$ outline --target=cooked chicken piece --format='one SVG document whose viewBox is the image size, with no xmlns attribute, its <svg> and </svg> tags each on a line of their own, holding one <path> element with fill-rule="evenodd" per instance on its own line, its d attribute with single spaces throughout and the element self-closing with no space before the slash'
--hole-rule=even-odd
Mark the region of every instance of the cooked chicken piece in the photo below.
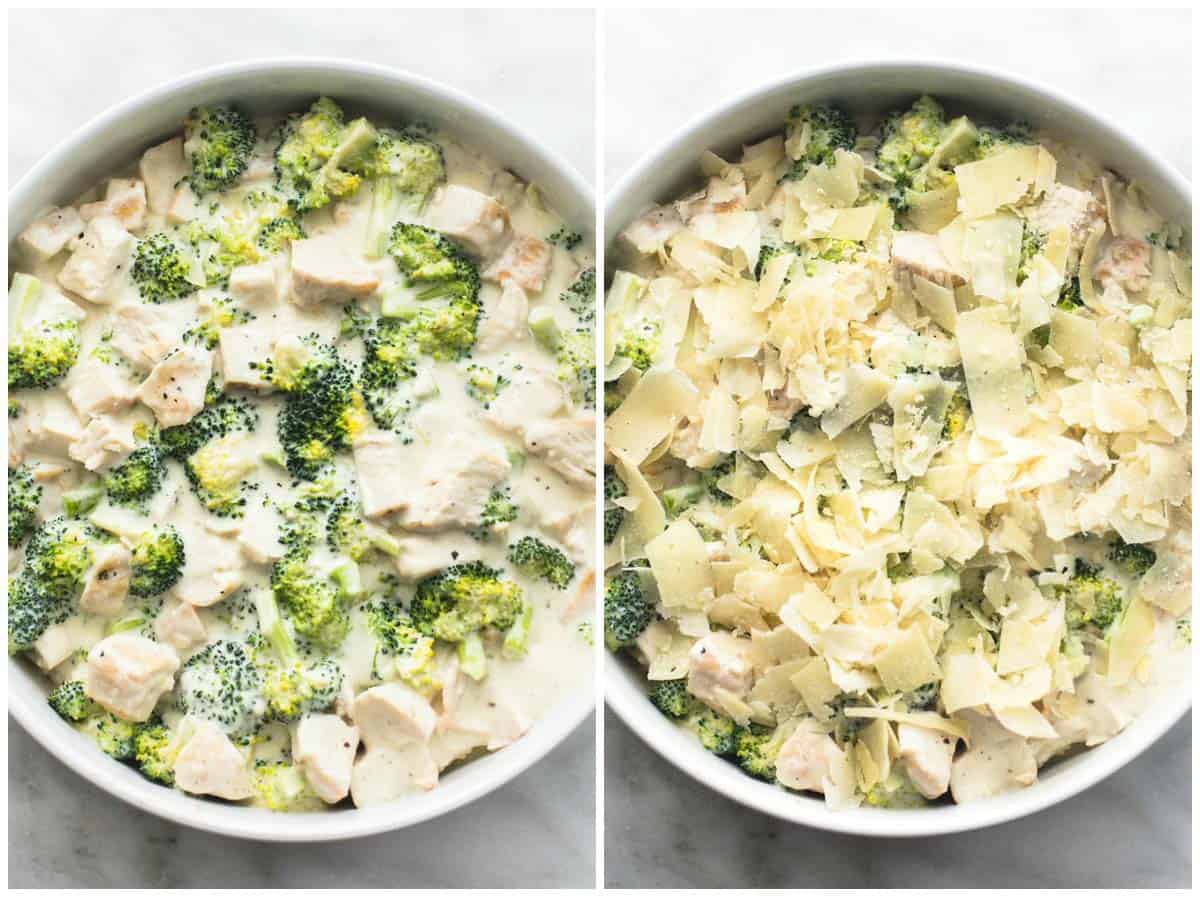
<svg viewBox="0 0 1200 897">
<path fill-rule="evenodd" d="M 695 217 L 702 214 L 736 211 L 743 207 L 746 197 L 745 183 L 730 183 L 719 177 L 714 176 L 710 178 L 705 189 L 673 204 L 683 222 L 688 223 Z"/>
<path fill-rule="evenodd" d="M 586 528 L 582 522 L 584 518 L 592 515 L 591 505 L 566 510 L 554 511 L 539 505 L 534 511 L 538 518 L 538 525 L 568 549 L 568 553 L 576 563 L 586 563 L 590 553 L 591 546 L 587 537 Z"/>
<path fill-rule="evenodd" d="M 936 235 L 905 231 L 898 231 L 893 234 L 892 251 L 893 268 L 898 272 L 907 271 L 923 277 L 946 288 L 951 288 L 963 285 L 966 281 L 964 277 L 953 269 L 949 261 L 943 253 Z"/>
<path fill-rule="evenodd" d="M 924 797 L 934 799 L 945 793 L 949 786 L 952 763 L 957 739 L 947 734 L 901 722 L 898 728 L 900 757 L 904 762 L 910 779 Z"/>
<path fill-rule="evenodd" d="M 133 403 L 135 398 L 135 387 L 125 378 L 124 373 L 119 367 L 94 360 L 84 360 L 74 367 L 64 384 L 67 395 L 77 412 L 85 418 L 114 412 Z"/>
<path fill-rule="evenodd" d="M 818 730 L 803 725 L 781 746 L 776 762 L 776 775 L 779 783 L 790 789 L 810 791 L 824 794 L 825 784 L 830 778 L 833 765 L 842 761 L 841 751 L 830 736 Z"/>
<path fill-rule="evenodd" d="M 532 422 L 525 430 L 525 446 L 530 453 L 543 458 L 548 465 L 556 470 L 568 480 L 583 486 L 590 485 L 595 475 L 595 419 L 588 417 L 559 418 Z"/>
<path fill-rule="evenodd" d="M 387 803 L 414 792 L 432 790 L 438 783 L 438 768 L 433 759 L 428 744 L 415 742 L 400 748 L 377 748 L 358 758 L 352 769 L 350 791 L 353 802 L 359 808 Z"/>
<path fill-rule="evenodd" d="M 533 368 L 526 368 L 513 374 L 512 382 L 498 395 L 485 415 L 487 420 L 504 431 L 524 436 L 526 426 L 553 417 L 566 407 L 567 396 L 560 382 L 550 374 Z"/>
<path fill-rule="evenodd" d="M 450 527 L 465 527 L 477 524 L 493 487 L 509 474 L 511 465 L 502 447 L 477 444 L 464 444 L 446 448 L 434 456 L 428 457 L 420 479 L 409 482 L 405 503 L 398 510 L 398 521 L 405 529 L 434 530 Z"/>
<path fill-rule="evenodd" d="M 247 759 L 216 724 L 207 720 L 195 720 L 195 733 L 190 737 L 177 756 L 173 767 L 176 785 L 185 792 L 198 795 L 209 795 L 233 801 L 249 798 L 254 794 L 253 780 Z"/>
<path fill-rule="evenodd" d="M 203 644 L 207 639 L 207 631 L 194 606 L 185 602 L 177 602 L 161 611 L 155 619 L 155 634 L 160 641 L 171 646 L 181 655 Z"/>
<path fill-rule="evenodd" d="M 529 293 L 541 292 L 550 270 L 553 258 L 553 248 L 548 244 L 535 238 L 524 236 L 515 236 L 497 259 L 483 271 L 482 278 L 502 284 L 514 283 Z"/>
<path fill-rule="evenodd" d="M 292 759 L 304 772 L 309 784 L 322 800 L 331 804 L 341 801 L 349 793 L 353 766 L 359 741 L 358 727 L 347 725 L 335 714 L 318 714 L 305 717 L 297 726 L 292 737 Z"/>
<path fill-rule="evenodd" d="M 662 252 L 668 240 L 684 228 L 683 222 L 677 209 L 673 206 L 659 206 L 651 209 L 625 228 L 620 235 L 641 254 L 650 255 Z"/>
<path fill-rule="evenodd" d="M 344 303 L 371 295 L 379 286 L 379 275 L 359 259 L 346 252 L 339 242 L 328 238 L 296 240 L 292 245 L 292 280 L 291 295 L 295 304 L 302 307 L 318 305 L 326 302 Z"/>
<path fill-rule="evenodd" d="M 272 507 L 253 501 L 245 512 L 237 539 L 243 554 L 254 563 L 268 564 L 283 556 L 284 548 L 279 539 L 283 524 L 281 517 Z"/>
<path fill-rule="evenodd" d="M 112 313 L 112 344 L 137 370 L 145 372 L 151 369 L 179 344 L 181 329 L 168 312 L 156 306 L 143 303 L 127 303 L 115 307 Z"/>
<path fill-rule="evenodd" d="M 700 418 L 692 419 L 681 419 L 668 451 L 672 456 L 678 458 L 694 469 L 709 469 L 720 461 L 723 456 L 720 452 L 701 450 L 699 442 L 703 427 L 703 422 Z"/>
<path fill-rule="evenodd" d="M 1032 784 L 1037 779 L 1037 765 L 1034 750 L 1026 739 L 1013 734 L 993 720 L 972 711 L 962 711 L 960 717 L 966 720 L 969 726 L 968 749 L 953 760 L 950 782 L 950 789 L 955 801 L 961 804 L 994 796 Z"/>
<path fill-rule="evenodd" d="M 84 612 L 106 617 L 119 616 L 129 589 L 131 574 L 131 553 L 122 543 L 109 543 L 95 549 L 92 566 L 88 570 L 83 591 L 80 598 L 80 608 Z"/>
<path fill-rule="evenodd" d="M 1070 233 L 1070 250 L 1077 255 L 1093 229 L 1104 226 L 1105 218 L 1104 206 L 1092 193 L 1070 187 L 1056 182 L 1046 192 L 1041 202 L 1034 206 L 1025 208 L 1024 212 L 1028 221 L 1044 232 L 1065 228 Z"/>
<path fill-rule="evenodd" d="M 175 197 L 177 184 L 190 173 L 190 168 L 184 155 L 182 138 L 177 137 L 153 147 L 144 153 L 139 164 L 139 173 L 144 184 L 150 210 L 156 214 L 165 215 Z"/>
<path fill-rule="evenodd" d="M 145 226 L 147 209 L 147 198 L 143 182 L 136 179 L 124 179 L 119 178 L 108 181 L 104 200 L 86 204 L 80 207 L 79 214 L 83 221 L 89 221 L 102 215 L 110 215 L 119 220 L 124 228 L 131 232 L 139 231 Z"/>
<path fill-rule="evenodd" d="M 131 420 L 102 416 L 92 418 L 79 437 L 68 449 L 69 457 L 84 464 L 89 471 L 95 471 L 116 464 L 123 459 L 137 447 Z"/>
<path fill-rule="evenodd" d="M 35 259 L 42 261 L 48 260 L 66 248 L 70 241 L 82 238 L 85 230 L 84 222 L 77 211 L 71 207 L 52 209 L 29 225 L 17 238 L 18 246 Z"/>
<path fill-rule="evenodd" d="M 419 580 L 452 564 L 478 560 L 480 556 L 479 543 L 466 534 L 448 531 L 434 534 L 408 534 L 399 537 L 400 550 L 394 561 L 396 572 L 402 578 L 409 581 Z"/>
<path fill-rule="evenodd" d="M 233 269 L 229 278 L 229 290 L 234 298 L 247 305 L 259 307 L 275 305 L 279 301 L 281 294 L 279 270 L 273 262 L 267 261 L 256 264 L 239 266 Z"/>
<path fill-rule="evenodd" d="M 117 285 L 126 277 L 135 240 L 125 229 L 117 218 L 110 215 L 100 215 L 88 223 L 78 246 L 58 274 L 57 280 L 62 287 L 91 302 L 98 304 L 108 304 L 114 300 Z"/>
<path fill-rule="evenodd" d="M 1143 240 L 1121 237 L 1114 240 L 1108 245 L 1100 259 L 1093 268 L 1093 275 L 1102 287 L 1107 287 L 1110 282 L 1115 282 L 1128 293 L 1141 293 L 1149 286 L 1151 275 L 1151 246 Z"/>
<path fill-rule="evenodd" d="M 166 213 L 168 224 L 182 224 L 194 219 L 200 214 L 200 206 L 198 198 L 189 185 L 183 183 L 175 190 Z"/>
<path fill-rule="evenodd" d="M 153 411 L 161 427 L 169 427 L 181 425 L 188 422 L 203 408 L 205 393 L 212 369 L 212 352 L 193 346 L 184 346 L 168 355 L 156 365 L 137 391 L 137 397 Z"/>
<path fill-rule="evenodd" d="M 79 441 L 84 433 L 76 414 L 69 404 L 59 396 L 48 395 L 26 402 L 20 417 L 9 419 L 9 450 L 10 466 L 16 466 L 28 453 L 35 452 L 68 458 L 71 446 Z"/>
<path fill-rule="evenodd" d="M 728 632 L 720 631 L 705 636 L 694 643 L 689 654 L 688 663 L 688 691 L 702 701 L 717 709 L 723 709 L 724 695 L 732 695 L 743 699 L 754 683 L 754 671 L 752 659 L 752 642 L 748 639 L 740 639 Z"/>
<path fill-rule="evenodd" d="M 428 208 L 427 217 L 431 227 L 459 240 L 475 255 L 484 259 L 494 258 L 508 241 L 509 233 L 509 223 L 507 211 L 491 197 L 466 187 L 452 184 L 440 189 Z"/>
<path fill-rule="evenodd" d="M 45 671 L 54 669 L 73 657 L 80 648 L 88 645 L 94 638 L 93 630 L 84 624 L 81 619 L 76 618 L 48 627 L 34 643 L 29 652 L 30 657 L 37 666 Z"/>
<path fill-rule="evenodd" d="M 472 733 L 479 737 L 478 743 L 490 750 L 497 750 L 515 742 L 529 730 L 533 721 L 511 694 L 485 679 L 481 682 L 463 681 L 460 693 L 453 703 L 453 711 L 444 715 L 440 723 L 440 729 L 444 732 Z"/>
<path fill-rule="evenodd" d="M 276 336 L 274 322 L 265 320 L 221 329 L 219 335 L 219 344 L 224 380 L 226 384 L 270 389 L 271 385 L 264 375 L 263 360 L 271 355 Z"/>
<path fill-rule="evenodd" d="M 480 353 L 492 352 L 500 349 L 512 342 L 525 338 L 528 332 L 528 301 L 524 290 L 511 280 L 503 284 L 499 297 L 486 309 L 480 322 L 476 344 L 476 350 Z"/>
<path fill-rule="evenodd" d="M 174 591 L 183 601 L 198 607 L 207 607 L 216 604 L 237 590 L 246 581 L 242 555 L 236 544 L 225 538 L 209 537 L 190 541 L 182 576 Z"/>
<path fill-rule="evenodd" d="M 368 749 L 379 747 L 399 748 L 414 741 L 428 741 L 437 726 L 437 715 L 427 700 L 413 689 L 401 683 L 393 682 L 371 688 L 358 695 L 353 704 L 353 718 Z"/>
<path fill-rule="evenodd" d="M 130 632 L 122 632 L 104 638 L 90 650 L 87 661 L 86 694 L 117 717 L 136 722 L 143 722 L 149 718 L 161 696 L 172 689 L 174 674 L 179 667 L 179 659 L 172 649 L 143 636 Z"/>
</svg>

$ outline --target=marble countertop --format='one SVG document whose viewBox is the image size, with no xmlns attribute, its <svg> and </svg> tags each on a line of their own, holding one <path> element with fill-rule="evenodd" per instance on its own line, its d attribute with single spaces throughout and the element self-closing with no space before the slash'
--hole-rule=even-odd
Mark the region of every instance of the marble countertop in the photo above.
<svg viewBox="0 0 1200 897">
<path fill-rule="evenodd" d="M 1009 887 L 1186 887 L 1191 880 L 1191 719 L 1179 723 L 1159 744 L 1107 781 L 1070 801 L 1024 820 L 981 832 L 903 842 L 872 841 L 791 826 L 735 804 L 699 784 L 660 758 L 609 712 L 606 718 L 605 871 L 611 887 Z M 939 20 L 908 42 L 896 41 L 911 25 L 913 12 L 876 10 L 761 12 L 682 10 L 625 10 L 605 14 L 605 179 L 610 186 L 643 155 L 708 108 L 771 77 L 801 68 L 851 59 L 933 57 L 965 59 L 1045 81 L 1121 121 L 1190 177 L 1192 140 L 1188 111 L 1191 107 L 1191 29 L 1189 12 L 1108 10 L 976 11 L 964 8 L 953 14 L 928 12 Z M 726 30 L 744 30 L 748 52 L 732 52 Z M 820 15 L 819 40 L 802 40 L 815 15 Z M 770 15 L 770 27 L 756 28 L 750 18 Z"/>
<path fill-rule="evenodd" d="M 43 9 L 9 16 L 9 174 L 11 184 L 48 150 L 101 110 L 156 83 L 214 64 L 277 54 L 339 56 L 403 67 L 454 86 L 494 106 L 576 166 L 589 182 L 594 176 L 593 86 L 593 16 L 589 11 L 540 11 L 538 15 L 497 11 L 355 12 L 353 28 L 342 13 L 318 9 L 294 13 L 254 9 L 255 30 L 240 30 L 247 11 L 96 11 Z M 271 845 L 240 842 L 187 829 L 141 813 L 82 780 L 46 754 L 16 724 L 9 724 L 9 884 L 13 887 L 234 887 L 589 887 L 594 879 L 594 724 L 589 720 L 539 765 L 483 799 L 437 820 L 395 833 L 331 845 Z M 399 40 L 409 30 L 430 33 L 430 40 Z M 554 90 L 543 89 L 547 71 L 554 71 Z"/>
</svg>

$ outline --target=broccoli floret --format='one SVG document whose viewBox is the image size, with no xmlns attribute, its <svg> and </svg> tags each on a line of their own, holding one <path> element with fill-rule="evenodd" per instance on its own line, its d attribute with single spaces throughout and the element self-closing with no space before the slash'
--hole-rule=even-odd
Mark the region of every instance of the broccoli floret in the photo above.
<svg viewBox="0 0 1200 897">
<path fill-rule="evenodd" d="M 470 634 L 486 628 L 507 629 L 515 622 L 523 604 L 522 590 L 514 583 L 502 579 L 500 570 L 489 567 L 481 562 L 470 562 L 452 566 L 419 582 L 410 607 L 410 612 L 414 625 L 423 633 L 447 642 L 461 642 Z"/>
<path fill-rule="evenodd" d="M 337 662 L 327 658 L 309 666 L 302 663 L 282 664 L 273 663 L 264 664 L 260 661 L 263 697 L 266 703 L 266 715 L 268 719 L 280 722 L 295 722 L 308 715 L 325 711 L 331 707 L 342 687 L 343 671 Z"/>
<path fill-rule="evenodd" d="M 1045 232 L 1027 222 L 1023 226 L 1019 261 L 1016 282 L 1019 286 L 1028 278 L 1030 266 L 1034 257 L 1041 253 L 1045 246 L 1046 240 Z"/>
<path fill-rule="evenodd" d="M 510 383 L 509 379 L 496 371 L 485 366 L 474 364 L 467 366 L 466 377 L 466 391 L 469 396 L 481 404 L 485 409 L 490 407 L 499 394 Z"/>
<path fill-rule="evenodd" d="M 953 441 L 965 432 L 968 421 L 971 415 L 971 407 L 965 387 L 960 387 L 953 393 L 947 407 L 942 433 L 942 438 L 947 441 Z"/>
<path fill-rule="evenodd" d="M 164 454 L 173 459 L 183 461 L 210 442 L 235 432 L 251 432 L 257 427 L 258 417 L 256 409 L 244 399 L 221 395 L 206 404 L 198 414 L 187 423 L 159 431 L 159 444 Z"/>
<path fill-rule="evenodd" d="M 42 486 L 35 481 L 29 469 L 23 466 L 9 470 L 8 483 L 8 543 L 11 549 L 17 547 L 36 528 L 38 510 L 42 494 Z"/>
<path fill-rule="evenodd" d="M 570 286 L 560 294 L 560 301 L 564 302 L 575 315 L 581 324 L 586 324 L 594 321 L 596 310 L 596 284 L 594 268 L 587 268 L 580 272 Z"/>
<path fill-rule="evenodd" d="M 109 713 L 103 713 L 85 718 L 79 729 L 92 738 L 104 753 L 117 760 L 126 761 L 134 760 L 135 754 L 135 742 L 139 725 L 119 718 Z"/>
<path fill-rule="evenodd" d="M 694 708 L 694 699 L 688 691 L 686 678 L 659 682 L 650 692 L 649 699 L 664 715 L 676 720 L 683 719 L 689 715 Z"/>
<path fill-rule="evenodd" d="M 661 334 L 661 326 L 660 322 L 643 319 L 625 330 L 618 336 L 614 352 L 615 356 L 626 357 L 635 369 L 644 372 L 650 368 L 659 349 Z"/>
<path fill-rule="evenodd" d="M 252 771 L 253 786 L 259 802 L 270 810 L 282 812 L 302 812 L 322 809 L 325 805 L 313 790 L 303 771 L 288 761 L 265 762 L 259 760 Z"/>
<path fill-rule="evenodd" d="M 1113 540 L 1108 553 L 1108 559 L 1129 576 L 1140 577 L 1144 575 L 1156 561 L 1157 555 L 1155 551 L 1147 545 L 1127 543 L 1118 536 Z"/>
<path fill-rule="evenodd" d="M 355 194 L 363 178 L 349 169 L 360 165 L 362 159 L 368 156 L 376 141 L 376 131 L 362 118 L 346 125 L 341 108 L 331 99 L 321 96 L 305 114 L 290 116 L 277 134 L 278 143 L 275 153 L 275 187 L 288 198 L 289 205 L 299 214 L 326 206 L 331 202 Z"/>
<path fill-rule="evenodd" d="M 289 472 L 298 479 L 314 480 L 322 473 L 338 451 L 349 448 L 353 438 L 367 424 L 361 397 L 354 388 L 354 373 L 333 348 L 310 339 L 305 343 L 311 352 L 299 367 L 285 372 L 279 365 L 274 365 L 269 378 L 286 393 L 284 406 L 278 417 L 278 434 Z"/>
<path fill-rule="evenodd" d="M 1085 307 L 1081 292 L 1078 276 L 1072 276 L 1066 280 L 1060 290 L 1059 297 L 1056 303 L 1056 307 L 1061 310 L 1071 312 Z"/>
<path fill-rule="evenodd" d="M 85 314 L 76 305 L 54 290 L 44 290 L 41 281 L 29 275 L 18 273 L 13 275 L 9 293 L 8 382 L 10 390 L 27 388 L 44 389 L 51 387 L 67 374 L 77 360 L 80 348 L 80 321 Z M 10 400 L 10 418 L 14 407 Z"/>
<path fill-rule="evenodd" d="M 593 334 L 590 326 L 577 328 L 563 333 L 549 307 L 540 307 L 529 315 L 528 322 L 532 333 L 539 344 L 554 355 L 556 362 L 556 377 L 570 393 L 573 402 L 586 408 L 594 408 L 596 395 L 595 351 Z"/>
<path fill-rule="evenodd" d="M 769 782 L 774 782 L 776 777 L 776 764 L 779 752 L 787 738 L 787 731 L 763 728 L 752 724 L 749 728 L 739 727 L 734 736 L 734 758 L 743 771 L 756 778 Z"/>
<path fill-rule="evenodd" d="M 85 694 L 85 683 L 81 680 L 67 680 L 52 690 L 48 696 L 48 702 L 51 707 L 62 719 L 72 723 L 78 723 L 99 712 L 99 706 Z"/>
<path fill-rule="evenodd" d="M 1023 122 L 1016 122 L 1003 127 L 984 125 L 978 129 L 978 139 L 974 149 L 974 158 L 981 160 L 1004 151 L 1033 143 L 1033 139 L 1029 125 Z"/>
<path fill-rule="evenodd" d="M 797 105 L 790 110 L 787 122 L 787 138 L 789 142 L 801 139 L 807 133 L 807 138 L 787 177 L 793 179 L 803 177 L 809 167 L 816 164 L 832 164 L 836 149 L 853 150 L 857 136 L 857 128 L 847 113 L 831 105 L 816 104 L 812 105 Z"/>
<path fill-rule="evenodd" d="M 138 448 L 121 463 L 108 471 L 103 477 L 104 488 L 110 500 L 118 504 L 130 506 L 142 506 L 159 490 L 166 472 L 161 453 L 156 445 L 149 444 Z"/>
<path fill-rule="evenodd" d="M 1102 575 L 1100 569 L 1077 558 L 1073 574 L 1068 584 L 1055 586 L 1055 595 L 1066 602 L 1066 621 L 1069 629 L 1079 629 L 1085 627 L 1092 627 L 1105 632 L 1119 617 L 1125 605 L 1125 593 L 1119 584 L 1111 578 Z"/>
<path fill-rule="evenodd" d="M 397 540 L 381 528 L 368 523 L 363 519 L 361 507 L 357 499 L 351 495 L 345 493 L 332 504 L 326 525 L 327 542 L 332 550 L 357 562 L 371 558 L 376 552 L 395 557 L 401 549 Z"/>
<path fill-rule="evenodd" d="M 876 785 L 864 795 L 864 803 L 869 806 L 886 809 L 921 809 L 928 806 L 929 802 L 916 788 L 906 774 L 894 768 L 887 780 Z"/>
<path fill-rule="evenodd" d="M 184 544 L 181 536 L 173 526 L 165 524 L 153 528 L 139 536 L 132 549 L 130 594 L 136 597 L 151 597 L 161 594 L 177 583 L 181 576 L 186 557 Z"/>
<path fill-rule="evenodd" d="M 362 606 L 368 621 L 368 625 L 376 640 L 376 654 L 372 668 L 380 678 L 390 678 L 388 670 L 380 670 L 386 662 L 402 680 L 421 691 L 426 691 L 433 683 L 431 674 L 434 661 L 434 640 L 417 629 L 409 615 L 398 602 L 381 598 Z"/>
<path fill-rule="evenodd" d="M 719 756 L 727 756 L 734 753 L 736 746 L 737 725 L 730 719 L 706 707 L 703 707 L 688 717 L 685 724 L 696 736 L 705 749 Z"/>
<path fill-rule="evenodd" d="M 183 745 L 182 741 L 174 737 L 161 721 L 155 720 L 139 726 L 134 738 L 133 751 L 133 759 L 139 770 L 147 779 L 168 787 L 173 786 L 175 780 L 173 768 L 175 760 Z"/>
<path fill-rule="evenodd" d="M 240 433 L 233 433 L 212 441 L 201 447 L 185 461 L 185 471 L 194 493 L 207 510 L 218 516 L 235 518 L 242 516 L 246 503 L 244 477 L 257 467 L 257 459 L 251 452 L 247 435 Z"/>
<path fill-rule="evenodd" d="M 60 516 L 45 522 L 34 531 L 25 549 L 25 564 L 21 575 L 29 578 L 39 591 L 56 600 L 73 600 L 82 589 L 85 573 L 92 563 L 93 553 L 91 543 L 95 535 L 90 525 Z"/>
<path fill-rule="evenodd" d="M 509 546 L 508 561 L 522 573 L 532 579 L 540 579 L 559 589 L 564 589 L 574 576 L 575 566 L 561 550 L 533 536 L 525 536 Z"/>
<path fill-rule="evenodd" d="M 299 222 L 290 217 L 278 217 L 266 222 L 259 231 L 256 241 L 258 248 L 270 254 L 278 253 L 293 241 L 303 239 L 306 235 Z"/>
<path fill-rule="evenodd" d="M 403 275 L 406 285 L 413 289 L 418 300 L 425 302 L 436 299 L 467 303 L 478 310 L 480 281 L 477 267 L 455 243 L 435 230 L 418 225 L 399 222 L 392 230 L 387 248 Z"/>
<path fill-rule="evenodd" d="M 604 605 L 605 641 L 610 651 L 632 645 L 653 620 L 655 615 L 654 608 L 646 599 L 638 572 L 626 569 L 610 579 L 606 587 Z"/>
<path fill-rule="evenodd" d="M 445 180 L 445 169 L 442 149 L 437 143 L 415 130 L 404 131 L 382 130 L 374 146 L 362 159 L 362 167 L 356 171 L 373 180 L 373 193 L 367 232 L 367 255 L 378 258 L 385 250 L 389 230 L 404 209 L 418 212 L 423 209 L 436 186 Z"/>
<path fill-rule="evenodd" d="M 703 482 L 693 481 L 680 486 L 665 490 L 659 496 L 666 514 L 670 518 L 676 517 L 684 511 L 701 500 L 707 493 L 707 487 Z"/>
<path fill-rule="evenodd" d="M 733 473 L 736 467 L 736 454 L 731 453 L 713 466 L 702 471 L 702 482 L 706 489 L 709 497 L 719 504 L 728 505 L 732 503 L 732 496 L 723 490 L 719 484 L 722 479 Z"/>
<path fill-rule="evenodd" d="M 179 246 L 166 233 L 158 233 L 137 242 L 130 274 L 143 301 L 157 304 L 177 300 L 190 295 L 196 291 L 197 285 L 191 281 L 191 267 Z"/>
<path fill-rule="evenodd" d="M 626 513 L 625 509 L 610 503 L 616 499 L 626 496 L 628 492 L 626 485 L 616 472 L 615 466 L 605 464 L 603 478 L 605 504 L 603 529 L 605 544 L 611 544 L 624 520 Z"/>
<path fill-rule="evenodd" d="M 76 518 L 84 516 L 96 507 L 104 496 L 103 482 L 98 480 L 64 494 L 62 500 L 63 509 L 69 517 Z"/>
<path fill-rule="evenodd" d="M 191 173 L 187 180 L 196 194 L 202 196 L 209 192 L 223 190 L 230 185 L 246 170 L 256 139 L 255 128 L 250 118 L 235 108 L 229 106 L 193 107 L 184 122 L 184 153 L 191 167 Z"/>
<path fill-rule="evenodd" d="M 297 633 L 309 641 L 323 648 L 332 649 L 341 644 L 349 628 L 349 612 L 343 592 L 331 582 L 321 579 L 309 571 L 306 553 L 298 551 L 292 551 L 276 562 L 272 571 L 271 582 L 272 592 Z"/>
<path fill-rule="evenodd" d="M 510 491 L 507 486 L 498 486 L 493 489 L 484 505 L 478 525 L 467 530 L 473 537 L 480 541 L 486 541 L 495 530 L 502 525 L 516 520 L 520 510 L 512 501 Z"/>
<path fill-rule="evenodd" d="M 224 639 L 209 644 L 185 663 L 179 675 L 176 699 L 179 711 L 187 715 L 214 722 L 235 742 L 246 743 L 262 726 L 262 679 L 255 657 L 254 647 L 233 639 Z"/>
<path fill-rule="evenodd" d="M 911 179 L 912 174 L 922 167 L 934 153 L 940 141 L 946 124 L 944 111 L 937 101 L 927 96 L 922 96 L 908 110 L 891 114 L 883 125 L 881 142 L 877 154 L 880 169 L 897 181 L 906 185 Z"/>
<path fill-rule="evenodd" d="M 557 229 L 546 238 L 546 242 L 552 245 L 560 246 L 564 249 L 570 251 L 578 247 L 582 241 L 582 235 L 568 228 L 564 225 Z"/>
</svg>

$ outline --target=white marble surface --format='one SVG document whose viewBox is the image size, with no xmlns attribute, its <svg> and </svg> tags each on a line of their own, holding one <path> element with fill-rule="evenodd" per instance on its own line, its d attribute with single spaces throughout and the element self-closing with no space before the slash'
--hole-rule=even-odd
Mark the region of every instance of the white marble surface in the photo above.
<svg viewBox="0 0 1200 897">
<path fill-rule="evenodd" d="M 1185 720 L 1152 750 L 1092 791 L 1034 817 L 987 831 L 944 838 L 890 843 L 824 833 L 781 823 L 717 796 L 661 759 L 609 712 L 606 741 L 606 875 L 610 886 L 673 887 L 1186 887 L 1191 877 L 1191 720 Z M 1041 79 L 1122 121 L 1186 174 L 1191 172 L 1191 25 L 1189 12 L 1109 10 L 978 11 L 962 8 L 955 11 L 752 11 L 654 10 L 609 12 L 605 22 L 605 178 L 611 186 L 637 159 L 708 108 L 763 81 L 800 68 L 852 59 L 935 57 L 964 59 Z M 910 39 L 914 18 L 931 20 Z"/>
<path fill-rule="evenodd" d="M 407 12 L 314 10 L 295 13 L 260 10 L 202 12 L 41 10 L 9 16 L 9 178 L 14 182 L 35 160 L 95 114 L 137 91 L 204 66 L 273 54 L 340 56 L 406 68 L 460 88 L 495 107 L 571 162 L 591 182 L 594 173 L 593 102 L 593 18 L 589 11 L 522 13 L 482 11 Z M 165 823 L 118 802 L 45 755 L 18 725 L 9 725 L 9 865 L 11 887 L 495 887 L 587 887 L 593 882 L 594 780 L 593 724 L 590 720 L 540 764 L 484 799 L 432 822 L 392 834 L 335 845 L 285 846 L 242 843 Z"/>
</svg>

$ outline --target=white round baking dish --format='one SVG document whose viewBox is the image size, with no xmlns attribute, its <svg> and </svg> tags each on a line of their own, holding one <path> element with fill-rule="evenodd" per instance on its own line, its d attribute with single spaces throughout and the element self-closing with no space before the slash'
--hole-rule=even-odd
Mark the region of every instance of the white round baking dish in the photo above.
<svg viewBox="0 0 1200 897">
<path fill-rule="evenodd" d="M 880 113 L 911 101 L 924 92 L 934 95 L 952 110 L 999 121 L 1023 120 L 1088 148 L 1103 164 L 1140 183 L 1157 209 L 1169 218 L 1191 227 L 1191 186 L 1175 169 L 1111 121 L 1047 87 L 1009 75 L 957 62 L 916 62 L 849 63 L 791 74 L 726 102 L 680 129 L 669 141 L 642 159 L 610 192 L 606 201 L 605 240 L 608 247 L 626 225 L 650 206 L 673 199 L 702 180 L 697 161 L 702 150 L 711 149 L 720 155 L 779 131 L 789 108 L 796 103 L 834 101 L 856 112 Z M 606 659 L 605 691 L 608 705 L 655 750 L 695 779 L 732 799 L 782 819 L 822 829 L 860 835 L 899 837 L 936 835 L 981 828 L 1024 816 L 1066 799 L 1106 777 L 1142 753 L 1184 715 L 1192 703 L 1189 685 L 1161 698 L 1123 732 L 1105 744 L 1044 768 L 1033 787 L 974 804 L 937 806 L 922 810 L 892 811 L 868 808 L 830 812 L 819 797 L 791 793 L 748 777 L 735 766 L 708 753 L 693 738 L 670 723 L 646 699 L 641 671 L 630 660 L 610 654 Z"/>
<path fill-rule="evenodd" d="M 153 89 L 112 108 L 84 126 L 34 166 L 10 191 L 8 214 L 10 240 L 47 207 L 69 201 L 88 187 L 137 159 L 143 150 L 177 131 L 188 110 L 197 104 L 236 101 L 253 110 L 292 110 L 325 93 L 355 112 L 368 113 L 386 122 L 420 120 L 436 124 L 485 150 L 496 162 L 539 185 L 553 207 L 589 240 L 593 232 L 594 202 L 592 190 L 573 169 L 495 111 L 450 88 L 412 74 L 353 61 L 316 58 L 284 58 L 243 62 L 197 72 Z M 592 688 L 563 700 L 513 745 L 449 771 L 434 791 L 378 807 L 289 815 L 199 799 L 150 783 L 133 770 L 108 758 L 90 741 L 62 722 L 44 701 L 48 686 L 36 670 L 22 661 L 9 660 L 9 707 L 11 715 L 45 748 L 80 775 L 127 802 L 172 821 L 220 834 L 265 841 L 334 841 L 402 828 L 440 815 L 479 798 L 530 767 L 562 741 L 585 719 L 595 702 Z"/>
</svg>

